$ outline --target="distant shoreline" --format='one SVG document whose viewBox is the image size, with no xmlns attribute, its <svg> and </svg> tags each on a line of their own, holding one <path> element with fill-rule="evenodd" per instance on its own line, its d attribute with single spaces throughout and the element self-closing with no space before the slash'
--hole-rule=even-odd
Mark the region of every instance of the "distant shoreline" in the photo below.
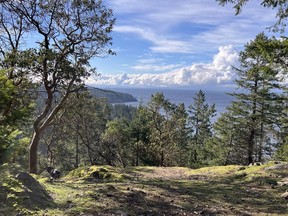
<svg viewBox="0 0 288 216">
<path fill-rule="evenodd" d="M 93 87 L 88 86 L 90 87 L 87 87 L 88 91 L 94 96 L 98 98 L 106 98 L 108 103 L 112 103 L 110 104 L 117 103 L 124 103 L 133 102 L 137 102 L 137 100 L 132 94 L 126 93 L 120 91 L 116 91 L 108 89 L 105 89 Z"/>
<path fill-rule="evenodd" d="M 141 103 L 145 105 L 151 100 L 151 95 L 161 91 L 164 94 L 165 98 L 176 104 L 184 103 L 187 109 L 189 105 L 193 104 L 193 99 L 195 95 L 199 90 L 192 89 L 178 88 L 140 88 L 142 87 L 126 88 L 119 87 L 112 88 L 112 87 L 106 90 L 116 91 L 130 94 L 137 99 L 137 101 L 124 103 L 128 105 L 137 106 Z M 205 93 L 206 98 L 206 102 L 210 105 L 215 104 L 217 112 L 217 116 L 226 111 L 226 108 L 234 98 L 226 93 L 229 93 L 218 89 L 216 90 L 207 89 L 202 91 Z"/>
</svg>

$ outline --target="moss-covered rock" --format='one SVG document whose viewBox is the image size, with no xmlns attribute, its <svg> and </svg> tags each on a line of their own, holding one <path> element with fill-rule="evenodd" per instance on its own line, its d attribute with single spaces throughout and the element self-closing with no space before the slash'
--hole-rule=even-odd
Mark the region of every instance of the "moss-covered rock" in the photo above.
<svg viewBox="0 0 288 216">
<path fill-rule="evenodd" d="M 121 174 L 119 168 L 115 167 L 107 166 L 99 166 L 93 165 L 95 166 L 90 166 L 80 167 L 69 172 L 68 175 L 65 176 L 64 179 L 70 179 L 77 178 L 84 179 L 105 180 L 112 180 L 114 181 L 121 180 L 125 179 L 125 176 Z"/>
</svg>

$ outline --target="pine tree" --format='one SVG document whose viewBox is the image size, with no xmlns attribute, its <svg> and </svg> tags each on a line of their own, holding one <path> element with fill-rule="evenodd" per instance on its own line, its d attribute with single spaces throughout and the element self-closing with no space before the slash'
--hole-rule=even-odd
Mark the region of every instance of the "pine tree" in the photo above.
<svg viewBox="0 0 288 216">
<path fill-rule="evenodd" d="M 212 137 L 212 124 L 211 120 L 216 114 L 215 104 L 210 105 L 206 103 L 206 99 L 205 94 L 202 90 L 198 90 L 200 91 L 195 95 L 193 105 L 190 105 L 188 111 L 190 115 L 189 120 L 190 129 L 192 132 L 190 147 L 190 157 L 189 162 L 190 166 L 194 166 L 198 164 L 202 164 L 207 162 L 207 155 L 205 155 L 205 146 L 208 139 Z"/>
<path fill-rule="evenodd" d="M 151 165 L 153 164 L 153 160 L 151 160 L 150 147 L 151 128 L 149 126 L 150 120 L 147 109 L 141 105 L 137 110 L 136 114 L 132 120 L 129 127 L 130 131 L 130 141 L 132 142 L 131 147 L 133 152 L 132 159 L 132 165 L 136 166 L 143 165 Z"/>
<path fill-rule="evenodd" d="M 271 138 L 274 125 L 276 124 L 277 117 L 281 111 L 278 104 L 279 96 L 276 92 L 281 89 L 278 71 L 267 54 L 271 52 L 271 51 L 267 45 L 274 40 L 269 38 L 262 33 L 261 33 L 256 36 L 255 40 L 247 44 L 244 51 L 240 53 L 239 61 L 240 61 L 240 68 L 234 68 L 237 72 L 238 77 L 235 81 L 239 91 L 232 94 L 235 98 L 235 99 L 228 108 L 228 112 L 225 114 L 227 117 L 226 126 L 222 118 L 219 119 L 218 124 L 230 129 L 229 135 L 231 139 L 229 143 L 230 155 L 237 156 L 239 160 L 235 160 L 228 159 L 229 162 L 240 161 L 245 164 L 249 164 L 255 161 L 261 161 L 266 153 L 265 148 L 269 151 L 268 144 L 271 143 Z M 241 149 L 241 154 L 236 154 L 240 152 L 239 149 Z M 246 158 L 242 158 L 244 154 Z"/>
</svg>

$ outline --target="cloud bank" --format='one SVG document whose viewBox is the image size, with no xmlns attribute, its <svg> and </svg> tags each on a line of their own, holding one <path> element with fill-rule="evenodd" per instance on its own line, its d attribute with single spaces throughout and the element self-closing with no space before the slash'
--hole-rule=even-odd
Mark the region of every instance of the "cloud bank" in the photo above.
<svg viewBox="0 0 288 216">
<path fill-rule="evenodd" d="M 238 54 L 233 48 L 230 44 L 229 46 L 223 46 L 219 47 L 219 51 L 213 58 L 212 62 L 208 63 L 201 63 L 193 64 L 189 66 L 158 74 L 147 73 L 141 74 L 127 74 L 125 73 L 113 75 L 107 74 L 103 74 L 99 77 L 95 78 L 91 77 L 85 82 L 89 85 L 109 85 L 132 86 L 182 86 L 205 85 L 226 85 L 232 84 L 236 76 L 235 72 L 232 66 L 238 66 Z"/>
<path fill-rule="evenodd" d="M 232 84 L 235 74 L 230 65 L 236 66 L 238 55 L 233 49 L 242 50 L 245 44 L 254 39 L 259 32 L 264 31 L 268 35 L 275 34 L 265 29 L 275 23 L 275 11 L 260 6 L 258 1 L 249 1 L 240 15 L 235 16 L 235 11 L 230 4 L 222 8 L 216 1 L 190 0 L 159 0 L 155 1 L 149 0 L 108 0 L 107 5 L 113 9 L 117 21 L 113 29 L 114 46 L 117 51 L 117 56 L 103 60 L 96 59 L 91 65 L 96 68 L 102 76 L 97 78 L 97 82 L 90 78 L 91 83 L 107 85 L 168 86 L 175 85 L 180 86 L 203 85 L 223 85 Z"/>
</svg>

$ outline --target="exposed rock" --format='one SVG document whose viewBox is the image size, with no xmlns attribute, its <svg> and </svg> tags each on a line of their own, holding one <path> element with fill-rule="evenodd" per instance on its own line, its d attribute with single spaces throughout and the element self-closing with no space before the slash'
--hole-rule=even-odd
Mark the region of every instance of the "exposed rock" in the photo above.
<svg viewBox="0 0 288 216">
<path fill-rule="evenodd" d="M 281 163 L 279 164 L 273 166 L 267 167 L 266 166 L 265 170 L 279 170 L 288 169 L 288 163 Z"/>
<path fill-rule="evenodd" d="M 124 216 L 128 216 L 128 213 L 124 212 L 125 211 L 118 210 L 118 212 L 117 210 L 115 214 L 117 215 Z"/>
<path fill-rule="evenodd" d="M 281 186 L 287 186 L 288 185 L 288 181 L 280 181 L 276 183 L 278 184 L 276 185 Z"/>
<path fill-rule="evenodd" d="M 281 195 L 282 198 L 287 199 L 288 199 L 288 191 L 287 191 Z"/>
<path fill-rule="evenodd" d="M 70 209 L 76 206 L 76 204 L 71 200 L 67 200 L 65 206 L 65 208 Z"/>
<path fill-rule="evenodd" d="M 239 168 L 238 171 L 241 171 L 246 169 L 247 168 L 243 166 Z"/>
<path fill-rule="evenodd" d="M 99 171 L 102 172 L 108 172 L 108 170 L 104 168 L 100 167 L 102 168 L 99 168 Z"/>
<path fill-rule="evenodd" d="M 102 168 L 98 170 L 91 173 L 90 176 L 91 177 L 98 180 L 108 179 L 112 176 L 110 172 L 109 174 L 109 171 L 103 168 L 102 170 Z"/>
<path fill-rule="evenodd" d="M 274 164 L 281 164 L 283 162 L 279 161 L 274 161 Z"/>
<path fill-rule="evenodd" d="M 95 171 L 91 173 L 90 177 L 92 177 L 96 179 L 100 179 L 100 172 L 99 171 Z"/>
<path fill-rule="evenodd" d="M 250 164 L 248 165 L 250 166 L 259 166 L 263 165 L 262 162 L 254 162 Z"/>
<path fill-rule="evenodd" d="M 117 191 L 116 187 L 112 185 L 108 185 L 110 186 L 107 186 L 107 190 L 112 191 Z"/>
</svg>

